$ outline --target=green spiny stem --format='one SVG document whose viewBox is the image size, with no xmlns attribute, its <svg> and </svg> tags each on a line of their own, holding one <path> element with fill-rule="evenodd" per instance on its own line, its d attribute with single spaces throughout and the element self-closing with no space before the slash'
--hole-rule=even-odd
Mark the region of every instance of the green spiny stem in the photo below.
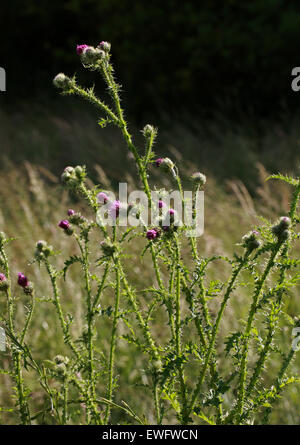
<svg viewBox="0 0 300 445">
<path fill-rule="evenodd" d="M 268 332 L 265 344 L 260 354 L 259 358 L 257 362 L 250 381 L 248 386 L 246 389 L 246 396 L 249 397 L 260 375 L 268 355 L 275 331 L 277 323 L 272 321 L 272 317 L 269 317 Z M 299 186 L 295 188 L 292 199 L 289 215 L 293 224 L 299 200 L 300 190 Z M 282 258 L 287 259 L 291 244 L 292 243 L 288 239 L 285 245 L 281 254 Z M 282 297 L 285 289 L 280 289 L 276 304 L 277 312 L 279 314 L 282 304 Z M 286 269 L 282 268 L 280 273 L 279 286 L 283 284 L 286 276 Z"/>
<path fill-rule="evenodd" d="M 181 309 L 180 305 L 181 289 L 181 277 L 180 254 L 180 248 L 178 239 L 176 239 L 176 245 L 175 243 L 176 251 L 176 259 L 177 263 L 176 272 L 176 298 L 175 302 L 176 306 L 175 331 L 176 337 L 176 353 L 178 358 L 181 357 L 182 350 L 181 349 L 181 337 L 182 333 L 181 324 Z M 184 376 L 183 365 L 182 363 L 179 363 L 178 368 L 179 379 L 180 385 L 180 390 L 182 401 L 182 414 L 181 412 L 182 419 L 186 419 L 187 403 L 186 388 Z"/>
<path fill-rule="evenodd" d="M 23 344 L 24 340 L 28 330 L 30 324 L 32 319 L 35 304 L 35 300 L 33 295 L 31 295 L 31 300 L 29 312 L 28 312 L 24 328 L 23 329 L 21 336 L 20 343 Z"/>
<path fill-rule="evenodd" d="M 85 237 L 83 245 L 79 237 L 75 233 L 75 238 L 78 244 L 81 253 L 84 273 L 86 294 L 86 310 L 87 332 L 87 338 L 88 360 L 88 368 L 89 382 L 88 389 L 90 392 L 92 400 L 96 400 L 95 385 L 94 360 L 93 330 L 93 313 L 92 300 L 90 279 L 89 266 L 89 258 L 88 239 Z"/>
<path fill-rule="evenodd" d="M 118 125 L 118 118 L 106 104 L 95 96 L 92 90 L 88 90 L 88 91 L 82 88 L 75 84 L 69 94 L 75 94 L 80 97 L 90 102 L 101 109 L 110 119 Z"/>
<path fill-rule="evenodd" d="M 274 264 L 274 261 L 281 247 L 281 243 L 278 241 L 274 248 L 261 278 L 258 282 L 256 288 L 253 298 L 248 317 L 246 329 L 244 335 L 244 344 L 242 352 L 241 365 L 240 371 L 239 386 L 237 408 L 236 407 L 237 412 L 235 413 L 238 422 L 241 418 L 243 413 L 243 408 L 245 396 L 245 385 L 247 374 L 247 360 L 249 345 L 249 339 L 252 327 L 253 320 L 257 310 L 257 306 L 259 301 L 264 284 Z"/>
<path fill-rule="evenodd" d="M 160 355 L 149 330 L 149 328 L 145 322 L 137 303 L 136 299 L 129 285 L 123 270 L 121 263 L 119 259 L 117 259 L 116 264 L 120 271 L 121 275 L 121 282 L 122 280 L 127 295 L 129 299 L 129 301 L 133 308 L 138 322 L 145 338 L 148 344 L 149 349 L 151 350 L 151 354 L 154 360 L 160 360 Z"/>
<path fill-rule="evenodd" d="M 70 348 L 77 358 L 79 360 L 84 364 L 84 359 L 74 344 L 70 337 L 70 335 L 63 313 L 61 305 L 60 300 L 57 284 L 57 280 L 56 273 L 53 268 L 50 264 L 47 258 L 45 258 L 44 261 L 51 282 L 53 293 L 54 298 L 53 302 L 55 306 L 64 336 L 64 341 Z"/>
<path fill-rule="evenodd" d="M 67 424 L 68 416 L 68 384 L 69 384 L 68 380 L 68 376 L 66 376 L 64 377 L 63 388 L 63 405 L 62 420 L 62 424 L 65 425 Z"/>
<path fill-rule="evenodd" d="M 25 393 L 23 377 L 21 365 L 21 360 L 22 354 L 13 344 L 12 349 L 12 359 L 14 370 L 14 377 L 16 385 L 18 398 L 19 410 L 21 421 L 21 423 L 25 425 L 31 423 L 31 417 L 29 407 Z M 1 247 L 0 252 L 3 259 L 5 272 L 6 276 L 9 286 L 6 292 L 7 303 L 8 319 L 8 325 L 11 332 L 16 337 L 14 323 L 14 303 L 11 291 L 11 283 L 9 266 L 7 257 L 3 247 Z"/>
<path fill-rule="evenodd" d="M 94 300 L 92 305 L 93 309 L 94 312 L 96 308 L 99 303 L 99 301 L 101 297 L 109 272 L 111 265 L 111 260 L 109 260 L 106 265 L 104 271 L 101 282 Z"/>
<path fill-rule="evenodd" d="M 115 354 L 117 333 L 117 327 L 119 315 L 120 293 L 120 271 L 118 267 L 116 267 L 116 290 L 115 305 L 113 319 L 113 323 L 111 337 L 110 348 L 109 369 L 108 388 L 108 392 L 107 399 L 112 402 L 113 394 L 114 367 L 115 358 Z M 110 415 L 110 405 L 107 405 L 105 417 L 105 424 L 109 423 Z"/>
<path fill-rule="evenodd" d="M 189 408 L 188 407 L 187 415 L 189 416 L 193 409 L 195 405 L 196 401 L 201 389 L 210 360 L 214 347 L 217 334 L 219 327 L 225 308 L 233 290 L 236 280 L 239 274 L 243 268 L 247 261 L 249 253 L 247 251 L 240 263 L 233 272 L 222 302 L 215 322 L 214 324 L 206 357 L 201 373 L 200 373 L 196 387 L 193 393 Z"/>
</svg>

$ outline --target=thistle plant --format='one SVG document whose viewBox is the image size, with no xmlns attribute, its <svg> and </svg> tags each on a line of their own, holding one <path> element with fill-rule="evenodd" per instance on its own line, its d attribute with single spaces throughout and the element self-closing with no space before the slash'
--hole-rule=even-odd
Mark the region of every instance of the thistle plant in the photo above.
<svg viewBox="0 0 300 445">
<path fill-rule="evenodd" d="M 118 128 L 135 162 L 138 179 L 147 198 L 147 211 L 156 210 L 159 220 L 154 226 L 143 220 L 142 209 L 136 204 L 127 205 L 118 199 L 112 199 L 102 185 L 90 186 L 85 166 L 66 167 L 61 177 L 64 186 L 87 202 L 92 216 L 86 216 L 70 208 L 57 224 L 57 233 L 68 238 L 78 253 L 65 259 L 63 268 L 57 268 L 55 258 L 59 253 L 44 240 L 37 240 L 31 263 L 46 270 L 52 294 L 45 298 L 38 294 L 24 274 L 19 273 L 17 283 L 29 301 L 25 322 L 15 321 L 16 303 L 5 249 L 10 240 L 2 233 L 0 240 L 0 290 L 6 297 L 7 307 L 2 326 L 6 329 L 11 359 L 9 374 L 15 379 L 15 406 L 22 424 L 49 421 L 60 424 L 83 422 L 90 424 L 108 424 L 112 422 L 114 413 L 123 411 L 129 423 L 149 423 L 152 418 L 148 413 L 140 413 L 139 405 L 129 406 L 126 401 L 118 401 L 119 384 L 117 365 L 121 357 L 119 344 L 125 340 L 136 348 L 145 365 L 138 373 L 147 375 L 146 389 L 151 393 L 153 404 L 149 409 L 158 425 L 176 418 L 178 423 L 241 424 L 258 422 L 257 414 L 267 422 L 274 406 L 287 385 L 298 382 L 299 378 L 288 373 L 296 352 L 291 343 L 290 350 L 283 350 L 279 337 L 281 323 L 286 323 L 285 303 L 292 289 L 299 282 L 299 259 L 293 258 L 293 245 L 300 238 L 297 232 L 300 179 L 274 174 L 273 179 L 284 181 L 292 188 L 292 194 L 289 212 L 274 222 L 263 219 L 260 226 L 252 227 L 241 239 L 233 258 L 217 255 L 210 257 L 203 256 L 196 236 L 186 236 L 191 224 L 184 218 L 180 222 L 176 211 L 165 203 L 162 190 L 156 203 L 149 183 L 154 168 L 168 177 L 173 189 L 179 192 L 184 216 L 188 208 L 178 167 L 171 159 L 153 151 L 158 130 L 148 123 L 143 129 L 144 147 L 138 147 L 133 140 L 121 105 L 120 86 L 115 79 L 109 42 L 102 42 L 96 47 L 78 44 L 77 53 L 84 68 L 100 74 L 107 88 L 110 101 L 106 102 L 96 96 L 93 88 L 85 89 L 74 79 L 60 73 L 54 78 L 54 85 L 65 95 L 75 95 L 92 103 L 100 114 L 99 126 L 113 125 Z M 40 304 L 51 304 L 58 320 L 67 353 L 36 360 L 28 340 L 35 300 Z M 80 333 L 73 330 L 74 316 L 65 309 L 61 283 L 68 280 L 69 270 L 75 264 L 80 267 L 84 310 Z M 141 289 L 132 279 L 126 246 L 138 240 L 144 245 L 140 256 L 147 258 L 147 268 L 153 271 L 152 285 Z M 239 330 L 223 337 L 222 326 L 230 301 L 242 288 L 247 297 L 247 312 Z M 24 381 L 24 368 L 36 374 L 45 395 L 45 407 L 37 412 Z M 195 171 L 189 180 L 192 193 L 192 225 L 196 217 L 196 200 L 198 192 L 206 188 L 206 175 Z M 212 280 L 209 270 L 222 261 L 230 271 L 226 280 Z M 277 354 L 282 362 L 276 376 L 269 378 L 270 358 Z M 139 223 L 136 227 L 124 228 L 121 223 L 122 215 L 133 213 Z M 108 318 L 110 325 L 110 337 L 103 340 L 101 326 Z M 105 206 L 113 225 L 105 225 L 100 211 Z M 156 321 L 164 324 L 160 336 L 153 327 Z M 300 322 L 289 317 L 291 330 Z M 104 304 L 107 293 L 111 300 L 111 306 L 107 308 Z M 109 342 L 109 348 L 104 347 L 104 340 Z"/>
</svg>

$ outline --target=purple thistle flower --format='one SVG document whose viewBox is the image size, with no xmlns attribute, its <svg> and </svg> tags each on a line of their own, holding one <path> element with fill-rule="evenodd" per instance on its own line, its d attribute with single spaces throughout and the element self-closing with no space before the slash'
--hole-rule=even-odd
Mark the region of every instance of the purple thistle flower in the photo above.
<svg viewBox="0 0 300 445">
<path fill-rule="evenodd" d="M 158 202 L 158 206 L 160 209 L 166 206 L 167 205 L 163 202 L 165 201 L 159 200 Z"/>
<path fill-rule="evenodd" d="M 6 281 L 6 276 L 2 273 L 0 273 L 0 282 L 2 282 Z"/>
<path fill-rule="evenodd" d="M 81 55 L 89 46 L 85 44 L 81 44 L 83 45 L 77 45 L 76 49 L 77 55 Z"/>
<path fill-rule="evenodd" d="M 163 162 L 163 158 L 158 158 L 158 160 L 157 158 L 155 162 L 156 166 L 156 167 L 160 167 L 161 163 Z"/>
<path fill-rule="evenodd" d="M 17 281 L 20 286 L 24 288 L 29 286 L 29 281 L 27 277 L 22 273 L 18 273 L 18 281 Z"/>
<path fill-rule="evenodd" d="M 120 201 L 118 200 L 116 200 L 111 203 L 109 211 L 112 218 L 118 218 L 121 205 Z"/>
<path fill-rule="evenodd" d="M 65 230 L 69 228 L 70 226 L 70 224 L 68 220 L 61 220 L 58 224 L 59 227 Z"/>
<path fill-rule="evenodd" d="M 152 240 L 156 238 L 158 234 L 156 230 L 155 229 L 151 229 L 147 231 L 146 235 L 147 239 Z"/>
<path fill-rule="evenodd" d="M 175 214 L 175 210 L 174 209 L 170 209 L 169 208 L 168 213 L 173 216 Z"/>
<path fill-rule="evenodd" d="M 68 213 L 67 211 L 68 216 L 71 216 L 75 214 L 75 211 L 72 209 L 68 209 Z"/>
<path fill-rule="evenodd" d="M 108 201 L 108 197 L 105 192 L 100 192 L 97 196 L 98 203 L 101 204 L 106 204 Z"/>
</svg>

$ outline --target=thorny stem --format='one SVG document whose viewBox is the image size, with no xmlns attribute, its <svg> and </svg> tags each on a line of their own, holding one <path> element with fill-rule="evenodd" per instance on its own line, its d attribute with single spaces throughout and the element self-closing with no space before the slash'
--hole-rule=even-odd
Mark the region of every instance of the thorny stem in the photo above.
<svg viewBox="0 0 300 445">
<path fill-rule="evenodd" d="M 212 355 L 216 337 L 223 314 L 228 301 L 230 297 L 235 284 L 237 278 L 243 267 L 247 261 L 248 253 L 246 253 L 244 257 L 240 262 L 233 272 L 222 302 L 213 328 L 208 349 L 206 354 L 206 358 L 202 370 L 198 379 L 197 385 L 194 391 L 190 405 L 187 414 L 189 416 L 193 409 L 202 386 L 207 368 L 209 364 L 211 356 Z"/>
</svg>

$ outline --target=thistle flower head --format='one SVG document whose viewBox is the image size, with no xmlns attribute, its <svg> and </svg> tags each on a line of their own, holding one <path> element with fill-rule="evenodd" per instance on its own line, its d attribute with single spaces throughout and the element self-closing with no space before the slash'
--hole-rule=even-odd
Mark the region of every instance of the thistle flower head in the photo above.
<svg viewBox="0 0 300 445">
<path fill-rule="evenodd" d="M 108 201 L 108 196 L 103 192 L 99 192 L 97 196 L 97 200 L 99 204 L 106 204 Z"/>
<path fill-rule="evenodd" d="M 146 236 L 148 240 L 152 240 L 158 237 L 158 231 L 155 229 L 151 229 L 146 232 Z"/>
<path fill-rule="evenodd" d="M 120 212 L 121 204 L 119 200 L 116 200 L 111 203 L 109 210 L 111 217 L 114 219 L 118 218 Z"/>
<path fill-rule="evenodd" d="M 158 202 L 158 206 L 160 209 L 166 207 L 166 205 L 164 201 L 160 200 Z"/>
<path fill-rule="evenodd" d="M 155 163 L 156 167 L 160 167 L 160 166 L 163 162 L 163 158 L 157 158 L 155 161 Z"/>
<path fill-rule="evenodd" d="M 67 220 L 61 220 L 58 224 L 59 227 L 65 230 L 69 228 L 70 226 L 70 222 Z"/>
<path fill-rule="evenodd" d="M 77 55 L 81 55 L 85 50 L 89 48 L 89 45 L 83 44 L 79 45 L 77 45 L 76 50 Z"/>
<path fill-rule="evenodd" d="M 69 216 L 71 216 L 75 214 L 75 211 L 72 209 L 68 209 L 67 214 Z"/>
<path fill-rule="evenodd" d="M 0 282 L 6 281 L 6 276 L 2 273 L 0 273 Z"/>
<path fill-rule="evenodd" d="M 22 273 L 19 272 L 18 274 L 18 278 L 17 282 L 21 287 L 25 288 L 29 286 L 29 281 L 27 277 Z"/>
</svg>

